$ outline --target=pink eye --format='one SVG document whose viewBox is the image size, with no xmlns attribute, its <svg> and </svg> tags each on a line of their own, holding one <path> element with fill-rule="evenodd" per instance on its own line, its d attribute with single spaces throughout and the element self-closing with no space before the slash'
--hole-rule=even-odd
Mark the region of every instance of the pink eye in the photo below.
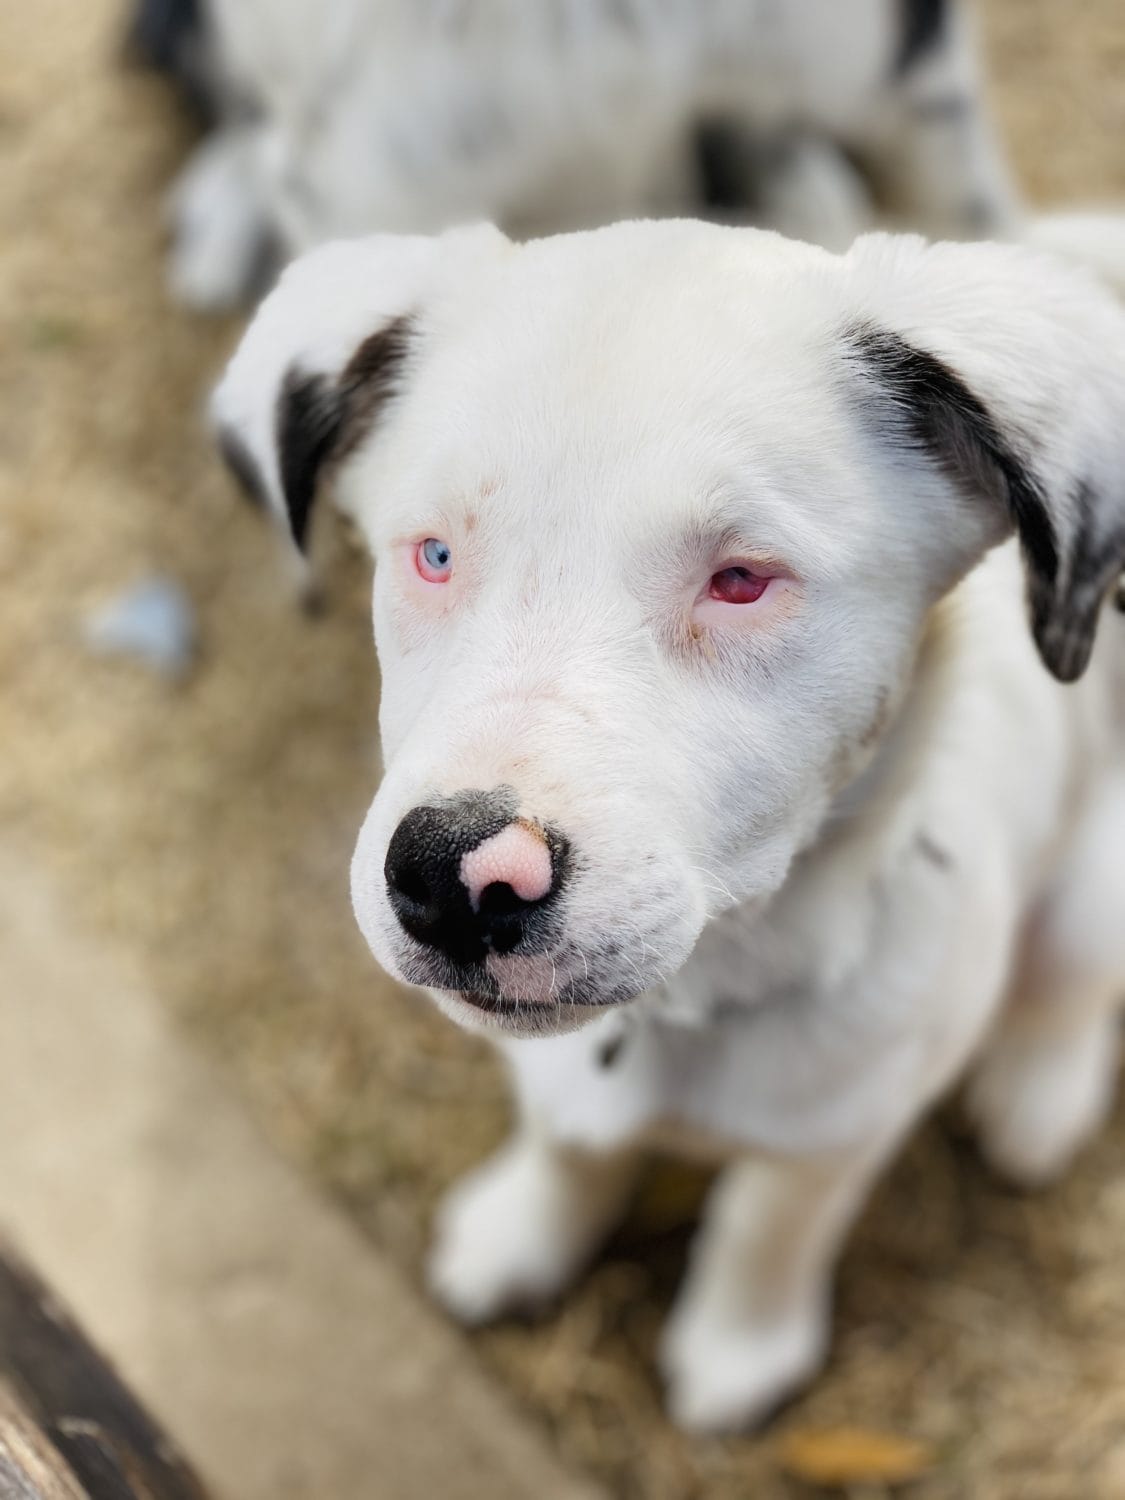
<svg viewBox="0 0 1125 1500">
<path fill-rule="evenodd" d="M 428 582 L 438 584 L 448 582 L 452 572 L 452 552 L 448 544 L 436 538 L 428 538 L 418 544 L 415 553 L 415 561 L 417 570 L 421 577 Z"/>
<path fill-rule="evenodd" d="M 771 581 L 769 577 L 760 576 L 743 566 L 735 565 L 724 568 L 712 575 L 708 588 L 708 597 L 721 603 L 735 605 L 747 605 L 756 602 L 763 594 Z"/>
</svg>

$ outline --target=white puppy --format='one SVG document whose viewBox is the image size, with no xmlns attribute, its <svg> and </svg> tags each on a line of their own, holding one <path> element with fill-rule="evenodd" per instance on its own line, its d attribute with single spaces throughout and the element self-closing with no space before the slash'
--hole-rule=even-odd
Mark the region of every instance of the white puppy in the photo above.
<svg viewBox="0 0 1125 1500">
<path fill-rule="evenodd" d="M 375 231 L 432 232 L 475 218 L 494 219 L 520 234 L 589 226 L 622 216 L 688 211 L 700 202 L 692 133 L 703 126 L 712 196 L 765 225 L 841 249 L 872 222 L 871 183 L 882 206 L 923 232 L 964 237 L 1003 230 L 1012 215 L 1012 196 L 984 108 L 968 21 L 954 0 L 487 0 L 208 0 L 201 6 L 225 92 L 234 102 L 228 122 L 196 153 L 174 193 L 173 287 L 183 301 L 218 306 L 245 296 L 266 237 L 279 239 L 284 257 L 337 236 Z M 182 1 L 170 11 L 187 27 Z"/>
<path fill-rule="evenodd" d="M 360 835 L 352 876 L 356 913 L 375 955 L 395 976 L 429 987 L 454 1020 L 492 1029 L 511 1066 L 521 1123 L 501 1153 L 455 1190 L 441 1215 L 431 1274 L 436 1292 L 463 1319 L 484 1319 L 565 1288 L 622 1212 L 640 1148 L 655 1143 L 725 1161 L 662 1350 L 674 1416 L 695 1428 L 756 1420 L 815 1371 L 826 1354 L 832 1263 L 875 1177 L 925 1108 L 973 1063 L 972 1099 L 987 1155 L 1021 1183 L 1049 1179 L 1099 1123 L 1110 1099 L 1125 957 L 1125 623 L 1105 602 L 1125 565 L 1125 311 L 1086 274 L 1024 249 L 869 235 L 841 257 L 763 232 L 665 221 L 513 245 L 493 228 L 335 244 L 297 261 L 259 312 L 214 399 L 225 448 L 240 474 L 303 538 L 315 489 L 326 474 L 372 544 L 386 775 Z"/>
</svg>

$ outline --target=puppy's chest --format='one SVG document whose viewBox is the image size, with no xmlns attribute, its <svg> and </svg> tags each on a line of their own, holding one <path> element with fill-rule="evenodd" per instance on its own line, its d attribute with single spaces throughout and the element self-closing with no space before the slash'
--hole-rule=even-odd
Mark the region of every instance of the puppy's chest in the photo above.
<svg viewBox="0 0 1125 1500">
<path fill-rule="evenodd" d="M 862 880 L 829 898 L 823 888 L 754 918 L 739 913 L 711 926 L 683 971 L 659 990 L 567 1037 L 514 1046 L 510 1057 L 559 1137 L 601 1146 L 639 1137 L 658 1148 L 716 1159 L 751 1141 L 781 1150 L 819 1127 L 821 1105 L 836 1084 L 839 1036 L 866 1049 L 865 1033 L 880 1029 L 880 1019 L 852 1000 L 856 977 L 875 965 L 887 916 L 878 881 Z"/>
<path fill-rule="evenodd" d="M 702 936 L 689 963 L 667 987 L 666 1011 L 721 1021 L 799 996 L 810 998 L 839 990 L 876 957 L 890 912 L 903 894 L 894 865 L 881 872 L 859 868 L 817 871 L 808 877 L 799 876 L 767 910 L 755 913 L 736 911 L 712 923 Z"/>
</svg>

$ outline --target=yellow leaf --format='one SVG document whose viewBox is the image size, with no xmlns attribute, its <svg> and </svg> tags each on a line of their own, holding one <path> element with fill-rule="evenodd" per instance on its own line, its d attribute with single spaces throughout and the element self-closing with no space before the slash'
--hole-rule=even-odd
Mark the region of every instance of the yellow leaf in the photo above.
<svg viewBox="0 0 1125 1500">
<path fill-rule="evenodd" d="M 776 1452 L 779 1463 L 792 1476 L 808 1483 L 836 1487 L 857 1483 L 901 1483 L 920 1477 L 934 1466 L 934 1454 L 925 1444 L 889 1433 L 860 1428 L 841 1427 L 817 1430 L 793 1428 L 779 1439 Z"/>
</svg>

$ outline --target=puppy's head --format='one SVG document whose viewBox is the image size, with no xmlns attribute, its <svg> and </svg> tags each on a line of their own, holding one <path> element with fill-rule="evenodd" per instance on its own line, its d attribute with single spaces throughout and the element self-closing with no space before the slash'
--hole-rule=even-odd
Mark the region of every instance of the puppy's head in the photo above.
<svg viewBox="0 0 1125 1500">
<path fill-rule="evenodd" d="M 513 1030 L 555 1029 L 637 995 L 683 964 L 707 919 L 735 902 L 767 902 L 843 787 L 864 768 L 908 680 L 928 609 L 992 546 L 1016 530 L 1026 556 L 1031 627 L 1047 668 L 1065 680 L 1084 670 L 1103 598 L 1125 562 L 1125 315 L 1092 281 L 1016 250 L 868 237 L 842 258 L 756 232 L 664 222 L 516 245 L 485 228 L 420 240 L 385 237 L 329 247 L 297 263 L 262 307 L 215 398 L 216 421 L 236 468 L 302 540 L 316 490 L 328 476 L 372 543 L 386 775 L 360 835 L 352 873 L 356 914 L 375 954 L 395 975 L 431 988 L 459 1019 L 484 1016 Z"/>
</svg>

